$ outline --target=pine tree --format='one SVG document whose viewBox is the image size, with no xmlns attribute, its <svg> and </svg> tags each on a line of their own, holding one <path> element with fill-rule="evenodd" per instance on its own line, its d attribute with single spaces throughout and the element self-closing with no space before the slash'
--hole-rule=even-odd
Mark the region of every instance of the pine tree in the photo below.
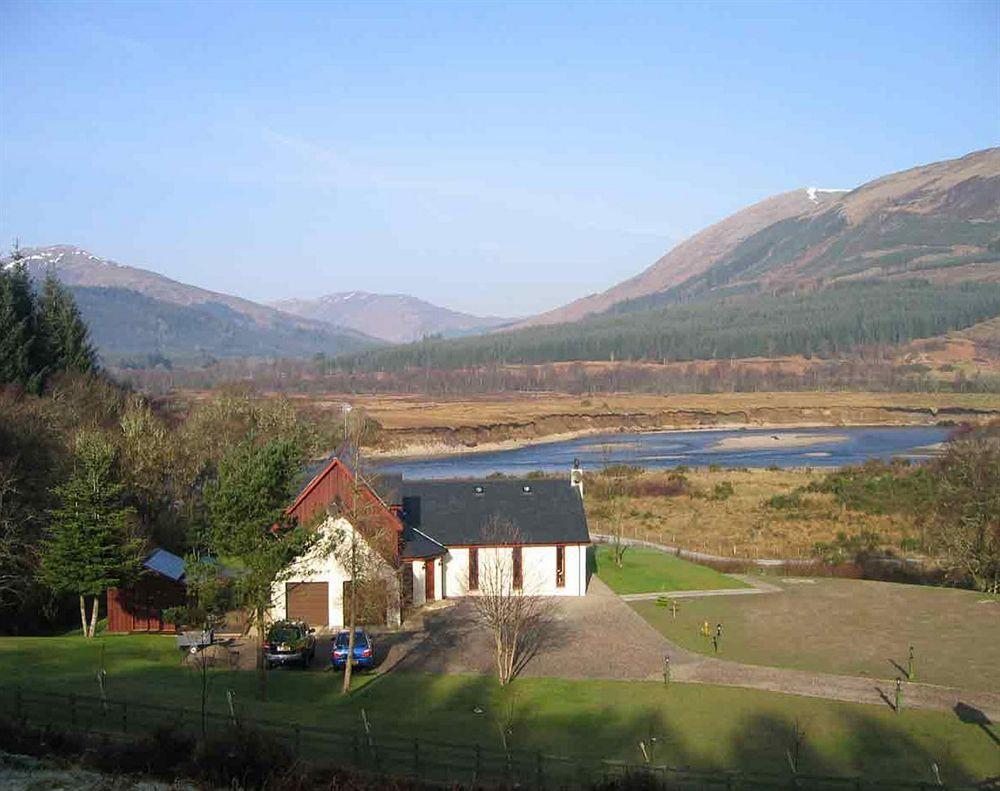
<svg viewBox="0 0 1000 791">
<path fill-rule="evenodd" d="M 0 266 L 0 384 L 18 384 L 33 392 L 40 390 L 44 372 L 39 371 L 36 306 L 29 275 L 19 248 L 15 245 L 9 262 Z"/>
<path fill-rule="evenodd" d="M 96 353 L 89 339 L 89 330 L 81 317 L 73 296 L 51 270 L 44 280 L 39 307 L 40 344 L 43 349 L 50 370 L 58 370 L 85 373 L 93 371 L 96 366 Z"/>
<path fill-rule="evenodd" d="M 288 573 L 291 563 L 315 545 L 318 535 L 307 526 L 289 522 L 285 509 L 292 499 L 303 458 L 301 447 L 294 440 L 275 439 L 260 446 L 246 440 L 232 448 L 220 461 L 216 479 L 205 485 L 205 498 L 211 524 L 208 549 L 215 555 L 231 558 L 239 564 L 240 571 L 234 578 L 234 592 L 258 638 L 257 666 L 261 696 L 266 696 L 266 674 L 262 648 L 269 625 L 275 583 Z"/>
<path fill-rule="evenodd" d="M 76 443 L 76 469 L 68 480 L 53 490 L 60 504 L 53 512 L 48 535 L 42 546 L 41 580 L 57 595 L 78 595 L 84 637 L 93 637 L 96 629 L 100 596 L 110 588 L 122 585 L 138 574 L 142 557 L 141 541 L 133 530 L 134 511 L 124 504 L 125 488 L 117 476 L 117 454 L 112 444 L 97 432 L 85 431 L 78 435 Z M 88 625 L 86 602 L 88 596 L 93 603 Z"/>
</svg>

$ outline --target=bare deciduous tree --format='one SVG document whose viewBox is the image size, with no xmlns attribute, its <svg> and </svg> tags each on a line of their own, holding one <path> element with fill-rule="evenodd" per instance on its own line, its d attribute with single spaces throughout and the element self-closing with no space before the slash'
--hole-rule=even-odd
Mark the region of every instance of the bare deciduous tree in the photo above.
<svg viewBox="0 0 1000 791">
<path fill-rule="evenodd" d="M 492 517 L 483 528 L 483 548 L 480 552 L 478 590 L 471 598 L 479 620 L 490 632 L 494 641 L 496 665 L 500 684 L 505 687 L 543 640 L 551 599 L 533 594 L 531 578 L 525 578 L 523 567 L 519 570 L 515 568 L 515 555 L 524 543 L 517 527 L 509 522 Z"/>
<path fill-rule="evenodd" d="M 626 493 L 627 486 L 625 470 L 621 464 L 615 465 L 611 464 L 612 454 L 612 446 L 605 444 L 602 448 L 603 471 L 601 476 L 606 479 L 601 489 L 605 502 L 598 510 L 599 515 L 607 533 L 611 536 L 610 546 L 614 563 L 620 569 L 628 546 L 623 540 L 626 510 L 628 505 Z"/>
<path fill-rule="evenodd" d="M 348 659 L 346 663 L 342 691 L 345 695 L 350 691 L 356 631 L 359 623 L 369 622 L 377 614 L 384 618 L 389 606 L 389 590 L 398 585 L 396 562 L 398 553 L 397 534 L 386 521 L 386 510 L 377 493 L 377 481 L 375 476 L 366 472 L 361 449 L 371 430 L 372 422 L 361 411 L 345 412 L 345 447 L 342 455 L 353 464 L 351 485 L 346 498 L 337 505 L 336 513 L 350 524 L 333 529 L 328 537 L 329 550 L 350 579 L 346 589 L 347 601 Z"/>
<path fill-rule="evenodd" d="M 31 587 L 34 570 L 37 565 L 37 546 L 23 525 L 26 520 L 18 518 L 13 504 L 18 492 L 16 475 L 13 462 L 7 463 L 0 461 L 0 609 L 17 607 L 26 599 Z"/>
</svg>

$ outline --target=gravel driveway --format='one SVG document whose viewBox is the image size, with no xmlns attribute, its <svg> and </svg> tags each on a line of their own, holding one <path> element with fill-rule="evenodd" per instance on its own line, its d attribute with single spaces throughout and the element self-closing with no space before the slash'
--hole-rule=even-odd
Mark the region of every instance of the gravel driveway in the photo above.
<svg viewBox="0 0 1000 791">
<path fill-rule="evenodd" d="M 585 597 L 551 597 L 551 618 L 541 643 L 526 660 L 520 675 L 572 678 L 639 679 L 662 678 L 664 655 L 681 656 L 667 641 L 596 577 L 592 577 Z M 425 615 L 426 638 L 412 646 L 400 667 L 409 670 L 438 673 L 495 673 L 495 657 L 491 636 L 476 622 L 474 609 L 469 601 L 460 599 L 451 606 Z"/>
</svg>

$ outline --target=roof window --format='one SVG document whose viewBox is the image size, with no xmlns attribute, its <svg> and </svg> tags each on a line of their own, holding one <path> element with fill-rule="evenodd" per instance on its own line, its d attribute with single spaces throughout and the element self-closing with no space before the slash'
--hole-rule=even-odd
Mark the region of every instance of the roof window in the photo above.
<svg viewBox="0 0 1000 791">
<path fill-rule="evenodd" d="M 523 485 L 522 486 L 522 493 L 526 494 L 530 494 L 532 493 L 532 489 L 530 485 L 531 484 L 525 484 Z"/>
<path fill-rule="evenodd" d="M 474 494 L 477 496 L 483 496 L 485 493 L 485 488 L 481 485 L 475 485 L 474 488 Z"/>
</svg>

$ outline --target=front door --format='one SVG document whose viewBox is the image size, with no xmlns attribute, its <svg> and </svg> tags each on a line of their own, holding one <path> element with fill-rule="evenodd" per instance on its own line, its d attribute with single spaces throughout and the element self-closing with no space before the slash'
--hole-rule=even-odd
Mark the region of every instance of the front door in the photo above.
<svg viewBox="0 0 1000 791">
<path fill-rule="evenodd" d="M 435 599 L 435 560 L 429 560 L 424 562 L 425 590 L 425 598 L 428 602 Z"/>
</svg>

